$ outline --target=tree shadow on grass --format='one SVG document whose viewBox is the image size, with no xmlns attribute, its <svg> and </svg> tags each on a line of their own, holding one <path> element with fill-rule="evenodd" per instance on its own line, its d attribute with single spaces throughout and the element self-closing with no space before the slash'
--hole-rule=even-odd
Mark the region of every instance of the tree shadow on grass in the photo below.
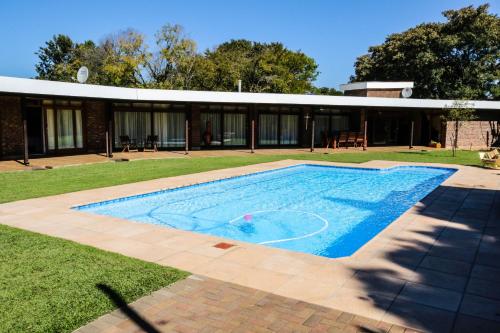
<svg viewBox="0 0 500 333">
<path fill-rule="evenodd" d="M 97 284 L 96 287 L 106 295 L 121 311 L 125 315 L 144 331 L 148 333 L 161 333 L 154 326 L 147 321 L 128 305 L 126 301 L 123 299 L 119 293 L 109 286 L 104 284 Z"/>
</svg>

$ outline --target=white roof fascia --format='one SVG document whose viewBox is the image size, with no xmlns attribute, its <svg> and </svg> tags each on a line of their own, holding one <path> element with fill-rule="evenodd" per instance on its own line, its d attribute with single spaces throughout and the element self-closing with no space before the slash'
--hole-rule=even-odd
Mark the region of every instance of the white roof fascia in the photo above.
<svg viewBox="0 0 500 333">
<path fill-rule="evenodd" d="M 312 95 L 259 93 L 217 92 L 209 91 L 169 90 L 128 88 L 61 82 L 29 79 L 0 76 L 0 93 L 49 96 L 99 99 L 156 102 L 186 102 L 264 104 L 274 104 L 332 106 L 375 107 L 404 108 L 424 108 L 439 109 L 451 106 L 455 102 L 451 100 L 368 97 Z M 469 101 L 468 104 L 471 108 L 500 110 L 500 101 Z"/>
</svg>

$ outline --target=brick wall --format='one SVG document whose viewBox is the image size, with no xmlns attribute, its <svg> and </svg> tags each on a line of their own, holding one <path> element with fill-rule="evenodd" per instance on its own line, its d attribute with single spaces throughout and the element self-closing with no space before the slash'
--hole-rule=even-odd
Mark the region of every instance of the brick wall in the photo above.
<svg viewBox="0 0 500 333">
<path fill-rule="evenodd" d="M 106 151 L 106 103 L 101 101 L 86 101 L 84 105 L 85 109 L 86 118 L 87 136 L 87 150 L 90 152 L 102 152 Z"/>
<path fill-rule="evenodd" d="M 498 142 L 498 133 L 499 121 L 468 121 L 466 122 L 461 122 L 460 121 L 457 146 L 460 148 L 468 149 L 472 147 L 472 149 L 484 149 Z M 445 147 L 450 148 L 453 146 L 453 139 L 455 131 L 455 122 L 447 122 L 445 126 Z"/>
<path fill-rule="evenodd" d="M 17 97 L 4 96 L 0 96 L 0 157 L 19 156 L 23 154 L 24 145 L 23 142 L 23 128 L 21 108 L 21 98 Z"/>
<path fill-rule="evenodd" d="M 361 89 L 359 90 L 353 90 L 345 91 L 344 95 L 348 96 L 365 97 L 377 97 L 396 98 L 400 98 L 401 96 L 401 89 Z"/>
<path fill-rule="evenodd" d="M 200 129 L 201 123 L 200 116 L 201 118 L 199 106 L 195 104 L 194 104 L 192 105 L 191 106 L 191 116 L 190 120 L 189 129 L 190 133 L 188 133 L 190 138 L 190 149 L 197 150 L 199 150 L 201 145 Z"/>
</svg>

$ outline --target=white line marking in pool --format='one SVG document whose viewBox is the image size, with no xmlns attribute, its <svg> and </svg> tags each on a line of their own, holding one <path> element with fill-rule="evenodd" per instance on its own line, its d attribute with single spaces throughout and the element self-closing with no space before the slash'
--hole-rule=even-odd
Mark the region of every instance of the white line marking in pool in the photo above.
<svg viewBox="0 0 500 333">
<path fill-rule="evenodd" d="M 245 214 L 231 220 L 227 223 L 231 224 L 242 218 L 243 218 L 247 215 L 251 215 L 263 213 L 268 212 L 297 212 L 306 214 L 311 215 L 319 219 L 324 222 L 323 227 L 316 231 L 302 236 L 290 238 L 267 241 L 257 243 L 259 244 L 269 244 L 297 240 L 310 237 L 320 233 L 327 229 L 329 225 L 329 221 L 314 213 L 304 211 L 296 210 L 263 210 L 261 211 L 256 211 Z"/>
</svg>

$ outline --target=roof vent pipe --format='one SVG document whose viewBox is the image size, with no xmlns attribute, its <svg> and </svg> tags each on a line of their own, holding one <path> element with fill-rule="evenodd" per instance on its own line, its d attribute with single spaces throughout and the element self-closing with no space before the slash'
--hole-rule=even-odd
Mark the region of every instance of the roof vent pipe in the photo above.
<svg viewBox="0 0 500 333">
<path fill-rule="evenodd" d="M 238 92 L 241 92 L 242 86 L 242 80 L 238 80 Z"/>
</svg>

